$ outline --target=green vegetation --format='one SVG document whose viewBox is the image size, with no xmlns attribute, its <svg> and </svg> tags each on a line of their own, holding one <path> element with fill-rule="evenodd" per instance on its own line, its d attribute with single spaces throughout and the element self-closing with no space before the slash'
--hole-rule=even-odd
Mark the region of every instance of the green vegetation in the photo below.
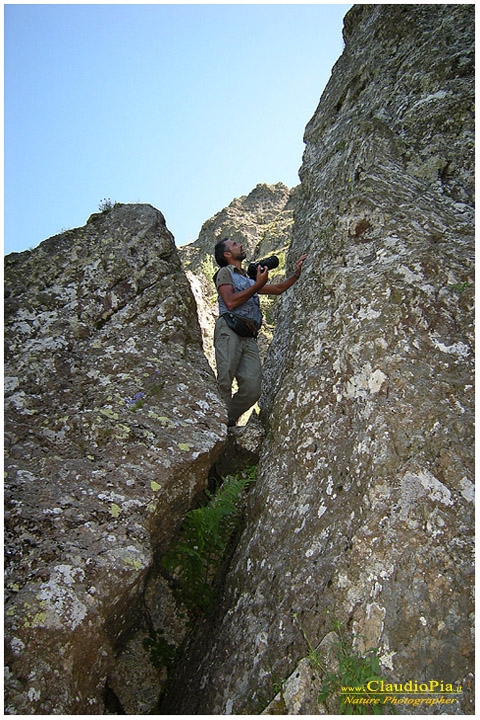
<svg viewBox="0 0 480 720">
<path fill-rule="evenodd" d="M 288 714 L 285 704 L 283 693 L 284 679 L 280 678 L 271 666 L 269 669 L 269 673 L 271 680 L 270 686 L 263 692 L 257 692 L 255 695 L 255 699 L 250 696 L 250 709 L 247 714 L 261 715 L 265 708 L 270 705 L 277 695 L 280 695 L 278 702 L 275 703 L 276 707 L 274 712 L 269 714 Z"/>
<path fill-rule="evenodd" d="M 213 259 L 211 255 L 207 255 L 201 263 L 201 270 L 208 280 L 213 281 L 213 276 L 218 268 L 214 264 Z"/>
<path fill-rule="evenodd" d="M 339 640 L 334 644 L 338 663 L 338 668 L 334 671 L 325 673 L 319 697 L 319 702 L 324 702 L 329 698 L 335 697 L 339 704 L 339 714 L 385 714 L 385 706 L 380 701 L 381 697 L 367 689 L 367 684 L 371 681 L 381 679 L 378 655 L 378 648 L 370 648 L 364 656 L 358 654 L 353 647 L 353 638 L 346 639 L 341 623 L 337 619 L 333 619 L 333 630 L 337 633 Z M 356 693 L 355 699 L 362 701 L 352 705 L 348 700 L 349 694 L 344 690 L 347 688 L 354 689 Z M 312 667 L 319 666 L 318 654 L 314 651 L 309 654 Z"/>
<path fill-rule="evenodd" d="M 264 324 L 262 328 L 262 332 L 270 342 L 273 337 L 273 332 L 275 327 L 276 311 L 279 301 L 279 296 L 272 296 L 260 295 L 260 304 L 264 319 Z M 279 266 L 269 272 L 269 283 L 274 284 L 283 281 L 286 268 L 286 253 L 288 248 L 285 247 L 275 252 L 279 260 Z"/>
<path fill-rule="evenodd" d="M 270 254 L 274 254 L 279 258 L 279 263 L 278 267 L 273 269 L 274 270 L 269 271 L 269 282 L 276 282 L 280 281 L 281 276 L 285 273 L 286 267 L 286 258 L 288 247 L 283 247 Z"/>
<path fill-rule="evenodd" d="M 282 217 L 281 215 L 275 220 L 264 225 L 260 243 L 264 242 L 265 240 L 276 243 L 283 240 L 285 242 L 287 239 L 288 233 L 291 232 L 294 222 L 293 218 L 288 213 L 287 217 Z"/>
<path fill-rule="evenodd" d="M 100 201 L 98 208 L 99 207 L 99 212 L 108 212 L 118 205 L 118 203 L 117 202 L 113 202 L 110 198 L 105 198 Z"/>
<path fill-rule="evenodd" d="M 195 622 L 201 614 L 206 614 L 213 606 L 215 598 L 215 579 L 221 564 L 225 559 L 228 544 L 238 526 L 245 491 L 256 478 L 256 467 L 252 466 L 237 474 L 224 478 L 222 486 L 214 493 L 205 490 L 207 501 L 205 505 L 187 513 L 182 524 L 176 541 L 161 559 L 163 567 L 168 573 L 170 582 L 179 602 L 178 618 L 184 618 L 188 615 L 193 633 L 198 626 Z M 176 663 L 182 662 L 183 646 L 167 641 L 165 629 L 151 629 L 141 643 L 148 653 L 151 662 L 158 670 L 165 669 L 170 675 Z"/>
<path fill-rule="evenodd" d="M 176 656 L 176 646 L 169 643 L 165 638 L 162 630 L 152 630 L 147 638 L 143 640 L 143 647 L 149 652 L 150 660 L 154 666 L 158 669 L 165 667 L 168 669 L 172 667 Z"/>
<path fill-rule="evenodd" d="M 466 282 L 460 282 L 458 283 L 453 285 L 449 285 L 448 288 L 453 291 L 455 291 L 459 293 L 463 293 L 470 283 Z"/>
<path fill-rule="evenodd" d="M 262 331 L 268 338 L 270 342 L 273 337 L 273 331 L 275 326 L 276 312 L 278 301 L 278 296 L 269 297 L 271 296 L 260 295 L 260 302 L 261 310 L 263 315 L 264 323 L 262 327 Z"/>
<path fill-rule="evenodd" d="M 190 611 L 205 613 L 213 606 L 214 592 L 213 584 L 216 573 L 224 556 L 229 539 L 236 528 L 241 511 L 241 503 L 245 490 L 256 479 L 256 467 L 252 466 L 234 476 L 227 477 L 222 485 L 215 494 L 206 491 L 208 501 L 207 505 L 188 512 L 181 527 L 178 542 L 162 557 L 162 564 L 172 577 L 177 586 L 179 598 Z"/>
<path fill-rule="evenodd" d="M 382 696 L 369 690 L 367 686 L 370 681 L 381 680 L 378 653 L 378 648 L 370 648 L 364 655 L 360 655 L 353 647 L 353 637 L 346 638 L 344 629 L 338 619 L 334 618 L 332 622 L 332 629 L 336 634 L 339 640 L 332 644 L 336 654 L 337 668 L 331 671 L 326 670 L 321 652 L 314 649 L 306 635 L 295 614 L 294 618 L 299 626 L 306 641 L 309 649 L 308 657 L 311 668 L 316 671 L 322 683 L 318 699 L 319 703 L 338 704 L 338 710 L 339 714 L 383 715 L 389 713 L 395 714 L 395 709 L 388 703 L 384 704 Z"/>
</svg>

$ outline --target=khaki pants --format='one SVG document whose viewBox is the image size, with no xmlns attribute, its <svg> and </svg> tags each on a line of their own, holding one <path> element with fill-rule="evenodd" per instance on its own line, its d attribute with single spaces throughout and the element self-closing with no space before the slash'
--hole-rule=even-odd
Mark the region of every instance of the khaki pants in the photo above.
<svg viewBox="0 0 480 720">
<path fill-rule="evenodd" d="M 214 340 L 217 368 L 217 379 L 221 395 L 227 406 L 229 420 L 235 421 L 259 399 L 261 392 L 262 368 L 257 343 L 254 338 L 245 338 L 241 337 L 228 327 L 224 319 L 220 317 L 217 321 L 214 336 Z M 235 377 L 238 384 L 238 392 L 232 397 L 232 382 Z"/>
</svg>

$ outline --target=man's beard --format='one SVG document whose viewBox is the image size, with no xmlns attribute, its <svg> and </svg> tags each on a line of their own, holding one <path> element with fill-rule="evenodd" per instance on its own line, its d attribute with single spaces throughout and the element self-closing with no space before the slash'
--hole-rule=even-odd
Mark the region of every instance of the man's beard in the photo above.
<svg viewBox="0 0 480 720">
<path fill-rule="evenodd" d="M 238 254 L 236 259 L 238 259 L 242 261 L 246 259 L 246 252 L 244 251 L 240 251 Z"/>
</svg>

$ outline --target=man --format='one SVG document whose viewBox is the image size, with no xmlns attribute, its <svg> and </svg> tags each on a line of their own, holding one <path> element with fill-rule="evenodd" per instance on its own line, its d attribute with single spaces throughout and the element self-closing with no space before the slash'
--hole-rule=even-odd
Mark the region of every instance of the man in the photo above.
<svg viewBox="0 0 480 720">
<path fill-rule="evenodd" d="M 215 329 L 214 340 L 217 368 L 217 378 L 220 391 L 228 410 L 228 427 L 234 426 L 240 416 L 260 398 L 262 373 L 260 358 L 256 340 L 262 321 L 262 316 L 258 294 L 279 295 L 293 285 L 299 277 L 306 255 L 302 255 L 296 263 L 297 270 L 294 275 L 278 284 L 267 284 L 269 269 L 258 267 L 255 281 L 248 277 L 242 267 L 242 262 L 246 257 L 242 244 L 227 238 L 218 242 L 215 247 L 215 257 L 220 269 L 214 277 L 218 293 L 219 315 Z M 238 384 L 238 391 L 232 398 L 231 391 L 234 377 Z"/>
</svg>

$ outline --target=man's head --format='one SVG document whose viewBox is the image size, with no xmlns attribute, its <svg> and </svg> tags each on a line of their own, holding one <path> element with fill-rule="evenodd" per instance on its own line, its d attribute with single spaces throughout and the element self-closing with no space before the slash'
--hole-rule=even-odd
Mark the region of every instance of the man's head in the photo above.
<svg viewBox="0 0 480 720">
<path fill-rule="evenodd" d="M 215 247 L 215 257 L 217 264 L 221 267 L 225 267 L 231 264 L 237 264 L 236 260 L 242 262 L 246 257 L 242 244 L 235 241 L 230 238 L 225 238 L 217 243 Z"/>
</svg>

